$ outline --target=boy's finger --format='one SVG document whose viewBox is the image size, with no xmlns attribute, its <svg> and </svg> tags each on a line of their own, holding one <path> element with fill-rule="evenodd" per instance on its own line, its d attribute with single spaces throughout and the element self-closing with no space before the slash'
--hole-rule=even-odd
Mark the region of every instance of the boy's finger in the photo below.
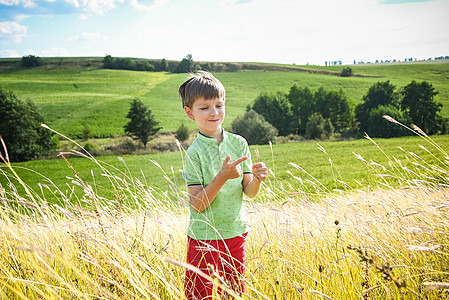
<svg viewBox="0 0 449 300">
<path fill-rule="evenodd" d="M 237 165 L 244 161 L 248 159 L 249 158 L 245 156 L 245 157 L 240 158 L 230 164 Z"/>
<path fill-rule="evenodd" d="M 254 169 L 255 168 L 259 168 L 266 167 L 265 163 L 261 162 L 253 164 Z"/>
<path fill-rule="evenodd" d="M 231 157 L 232 156 L 228 155 L 225 160 L 223 164 L 225 164 L 229 163 L 230 159 L 231 161 Z"/>
</svg>

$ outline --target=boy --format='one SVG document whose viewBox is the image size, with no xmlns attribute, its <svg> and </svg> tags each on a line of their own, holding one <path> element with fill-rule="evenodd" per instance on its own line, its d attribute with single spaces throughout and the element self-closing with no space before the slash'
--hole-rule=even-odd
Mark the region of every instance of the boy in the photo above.
<svg viewBox="0 0 449 300">
<path fill-rule="evenodd" d="M 244 214 L 243 193 L 251 198 L 256 196 L 260 189 L 261 182 L 267 178 L 268 172 L 266 165 L 261 162 L 251 165 L 250 153 L 246 140 L 240 136 L 229 133 L 223 130 L 222 126 L 225 116 L 225 90 L 221 82 L 208 72 L 198 72 L 181 85 L 179 90 L 184 110 L 188 117 L 196 122 L 199 132 L 196 139 L 186 152 L 185 164 L 183 174 L 188 186 L 190 213 L 190 220 L 187 231 L 188 239 L 187 263 L 191 264 L 210 276 L 215 272 L 237 293 L 244 293 L 245 287 L 243 279 L 245 267 L 245 240 L 248 230 Z M 185 281 L 185 294 L 188 299 L 201 299 L 212 296 L 213 290 L 213 284 L 194 272 L 187 270 Z"/>
</svg>

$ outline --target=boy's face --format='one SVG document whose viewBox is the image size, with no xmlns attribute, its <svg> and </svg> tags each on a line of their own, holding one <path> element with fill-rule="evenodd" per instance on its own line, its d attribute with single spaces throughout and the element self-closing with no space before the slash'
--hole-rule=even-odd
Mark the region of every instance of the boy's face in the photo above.
<svg viewBox="0 0 449 300">
<path fill-rule="evenodd" d="M 217 137 L 221 132 L 221 126 L 224 120 L 225 116 L 225 98 L 217 98 L 209 100 L 205 100 L 204 98 L 198 98 L 193 104 L 191 108 L 186 106 L 184 109 L 186 113 L 189 118 L 195 121 L 201 133 L 207 136 L 213 137 Z"/>
</svg>

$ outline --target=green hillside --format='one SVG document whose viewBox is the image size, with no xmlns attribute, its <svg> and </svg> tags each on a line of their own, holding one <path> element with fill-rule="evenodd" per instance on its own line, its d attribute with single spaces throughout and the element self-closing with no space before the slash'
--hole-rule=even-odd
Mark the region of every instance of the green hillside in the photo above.
<svg viewBox="0 0 449 300">
<path fill-rule="evenodd" d="M 146 72 L 99 69 L 98 61 L 83 58 L 77 63 L 73 58 L 70 64 L 55 63 L 53 67 L 45 67 L 29 70 L 23 70 L 15 68 L 0 68 L 0 87 L 13 91 L 20 98 L 33 100 L 49 126 L 71 137 L 81 136 L 85 123 L 90 127 L 92 135 L 96 137 L 107 137 L 123 134 L 123 126 L 127 122 L 126 115 L 132 99 L 138 97 L 151 108 L 166 132 L 174 132 L 183 121 L 193 130 L 195 125 L 185 117 L 177 92 L 178 86 L 189 76 L 185 74 L 176 74 L 157 72 Z M 364 75 L 368 77 L 339 77 L 331 74 L 338 74 L 344 67 L 295 66 L 258 64 L 254 71 L 227 72 L 213 74 L 222 81 L 227 90 L 227 116 L 224 126 L 229 126 L 234 118 L 243 114 L 246 107 L 262 92 L 287 92 L 293 84 L 314 89 L 323 86 L 327 89 L 343 89 L 354 104 L 359 103 L 369 87 L 376 82 L 389 80 L 399 88 L 404 86 L 414 80 L 421 81 L 425 80 L 433 84 L 439 93 L 435 99 L 444 104 L 442 115 L 449 117 L 449 87 L 446 82 L 449 77 L 449 63 L 415 63 L 411 64 L 381 65 L 357 65 L 351 67 L 357 75 Z"/>
</svg>

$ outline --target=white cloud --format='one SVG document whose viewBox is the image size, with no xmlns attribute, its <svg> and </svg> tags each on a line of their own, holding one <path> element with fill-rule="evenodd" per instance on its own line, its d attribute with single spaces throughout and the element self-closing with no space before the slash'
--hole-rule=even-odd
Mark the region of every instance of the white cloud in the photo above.
<svg viewBox="0 0 449 300">
<path fill-rule="evenodd" d="M 30 17 L 29 15 L 21 14 L 14 16 L 15 23 L 16 22 L 18 23 Z"/>
<path fill-rule="evenodd" d="M 14 50 L 10 50 L 6 49 L 7 50 L 0 50 L 0 57 L 10 58 L 15 57 L 20 57 L 20 55 L 18 51 Z"/>
<path fill-rule="evenodd" d="M 72 56 L 72 54 L 65 48 L 61 48 L 41 49 L 38 50 L 29 48 L 21 51 L 20 50 L 21 54 L 17 53 L 19 57 L 27 55 L 32 55 L 44 57 L 64 57 Z"/>
<path fill-rule="evenodd" d="M 70 55 L 69 51 L 65 48 L 50 48 L 52 49 L 42 50 L 38 51 L 40 56 L 47 57 L 64 57 L 70 56 Z"/>
<path fill-rule="evenodd" d="M 67 38 L 67 41 L 70 42 L 77 42 L 90 43 L 94 42 L 98 40 L 106 40 L 109 38 L 102 36 L 102 34 L 98 32 L 84 32 L 80 35 L 76 36 Z"/>
<path fill-rule="evenodd" d="M 0 0 L 0 4 L 8 6 L 16 6 L 20 4 L 22 5 L 26 8 L 31 8 L 36 6 L 36 3 L 32 0 Z"/>
<path fill-rule="evenodd" d="M 159 7 L 164 6 L 167 2 L 167 0 L 155 0 L 151 1 L 134 0 L 130 0 L 131 5 L 134 9 L 139 10 L 147 11 L 151 11 Z"/>
<path fill-rule="evenodd" d="M 4 44 L 19 43 L 20 43 L 22 39 L 26 36 L 28 28 L 25 26 L 15 22 L 0 22 L 0 43 Z"/>
<path fill-rule="evenodd" d="M 80 4 L 78 0 L 65 0 L 65 2 L 70 4 L 77 8 L 81 7 L 80 6 Z"/>
<path fill-rule="evenodd" d="M 80 18 L 85 19 L 93 15 L 104 15 L 108 11 L 115 8 L 117 4 L 121 4 L 125 2 L 125 0 L 66 0 L 67 3 L 71 4 L 77 8 L 81 8 L 84 13 Z"/>
</svg>

